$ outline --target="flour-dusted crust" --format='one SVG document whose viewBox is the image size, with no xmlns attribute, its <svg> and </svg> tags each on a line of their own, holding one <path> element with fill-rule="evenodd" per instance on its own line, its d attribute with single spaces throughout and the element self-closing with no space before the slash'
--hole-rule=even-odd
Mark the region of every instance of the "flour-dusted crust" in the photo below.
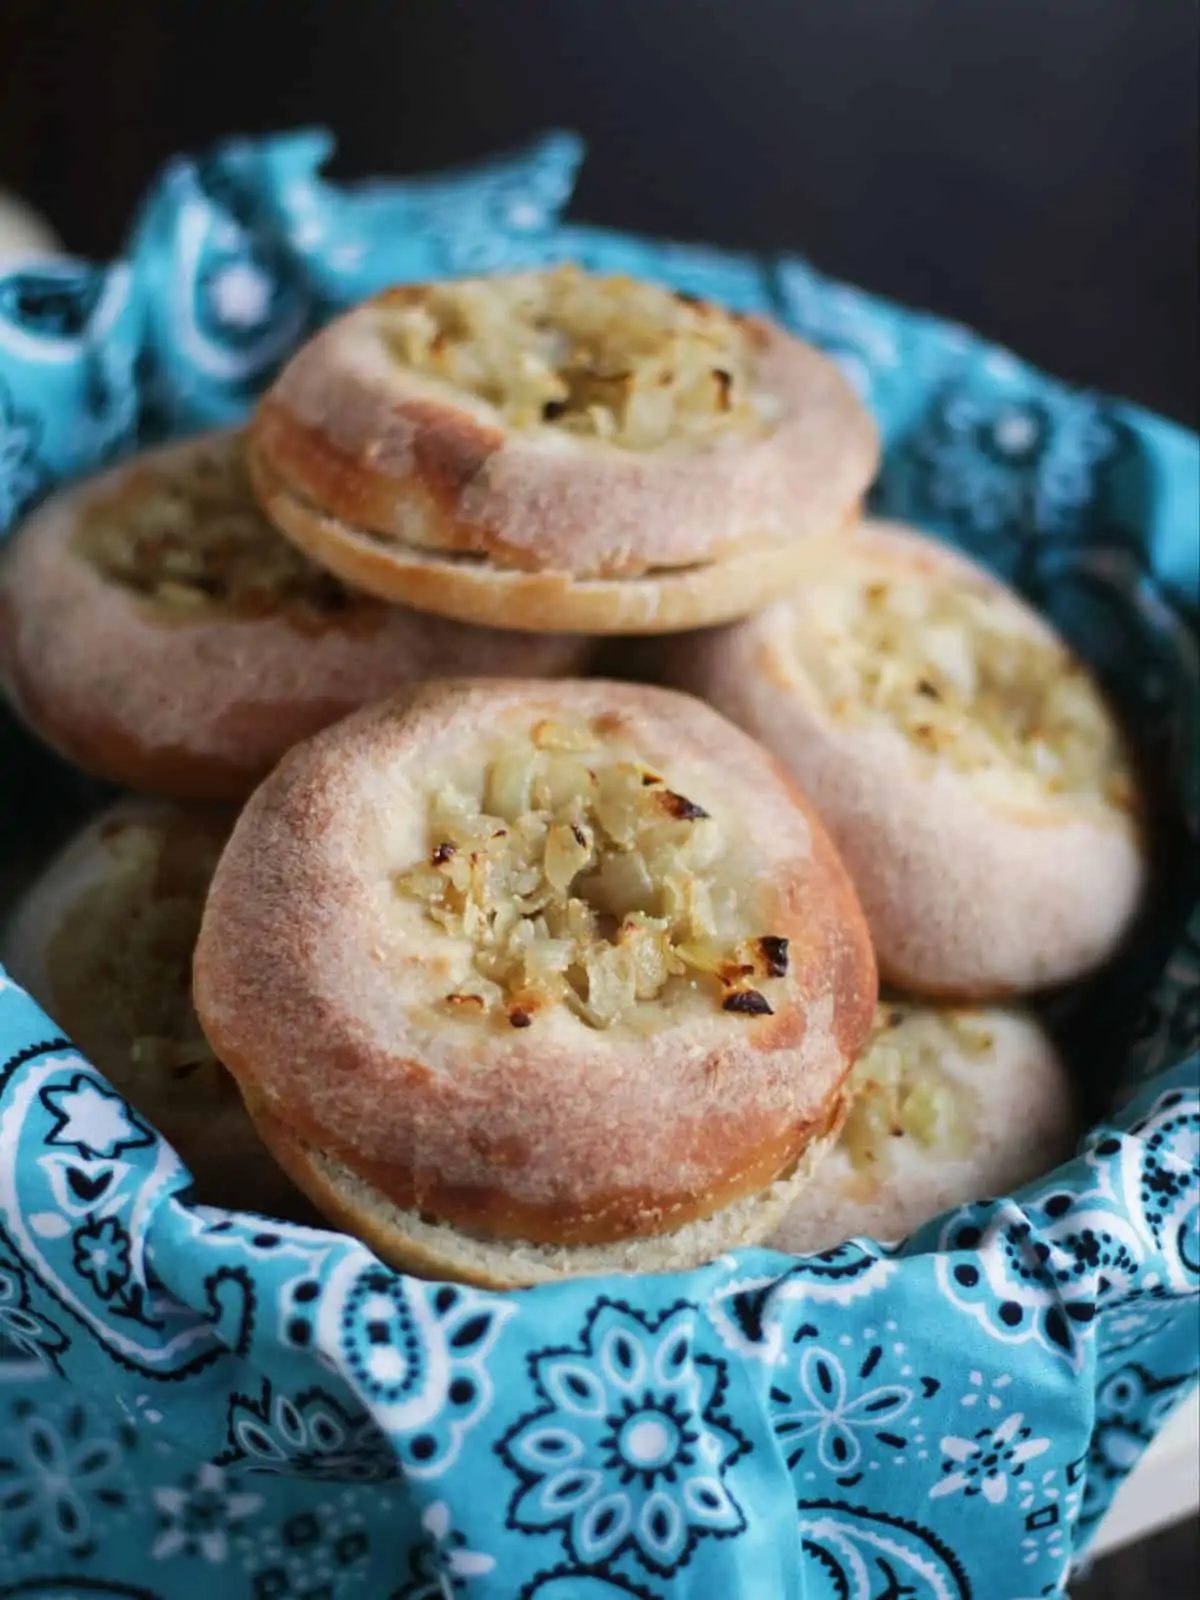
<svg viewBox="0 0 1200 1600">
<path fill-rule="evenodd" d="M 267 592 L 248 607 L 163 602 L 115 579 L 87 555 L 87 531 L 99 506 L 108 524 L 136 516 L 152 486 L 177 479 L 208 460 L 226 464 L 241 449 L 238 435 L 221 432 L 158 449 L 97 478 L 56 494 L 27 522 L 0 563 L 0 677 L 14 706 L 35 731 L 81 767 L 123 785 L 185 798 L 234 799 L 243 797 L 291 744 L 406 681 L 445 674 L 552 674 L 579 669 L 585 645 L 578 637 L 506 634 L 438 619 L 349 591 L 313 567 L 307 576 L 316 599 L 274 604 Z M 259 522 L 266 552 L 276 542 L 294 565 L 301 561 L 260 515 L 247 487 L 244 515 Z"/>
<path fill-rule="evenodd" d="M 430 684 L 363 711 L 292 752 L 255 794 L 238 822 L 214 881 L 197 949 L 194 993 L 204 1029 L 273 1145 L 319 1201 L 323 1184 L 299 1174 L 303 1146 L 398 1206 L 481 1236 L 572 1247 L 664 1234 L 769 1188 L 837 1118 L 840 1085 L 872 1022 L 875 991 L 874 959 L 850 883 L 817 818 L 768 755 L 705 706 L 667 691 L 616 683 L 472 682 Z M 478 784 L 489 753 L 521 748 L 547 719 L 588 720 L 616 750 L 633 749 L 711 819 L 723 843 L 722 865 L 751 931 L 789 941 L 785 974 L 765 982 L 769 1013 L 724 1008 L 719 987 L 679 980 L 607 1028 L 592 1026 L 565 1003 L 523 1017 L 451 1005 L 446 997 L 470 986 L 472 946 L 433 923 L 422 904 L 397 890 L 397 879 L 438 854 L 427 804 L 447 781 Z"/>
<path fill-rule="evenodd" d="M 73 837 L 21 899 L 0 936 L 0 960 L 85 1056 L 176 1149 L 194 1177 L 201 1201 L 308 1221 L 313 1215 L 305 1200 L 269 1156 L 244 1109 L 236 1085 L 211 1057 L 188 999 L 191 938 L 199 924 L 206 886 L 235 816 L 224 808 L 179 808 L 164 802 L 127 798 L 104 810 Z"/>
<path fill-rule="evenodd" d="M 1133 779 L 1116 723 L 1085 674 L 1046 623 L 996 579 L 941 544 L 888 524 L 869 524 L 827 549 L 823 573 L 753 619 L 728 629 L 675 641 L 663 666 L 670 681 L 703 697 L 770 748 L 795 776 L 823 817 L 857 885 L 885 979 L 917 994 L 986 998 L 1039 989 L 1077 978 L 1109 957 L 1131 924 L 1145 886 L 1146 864 Z M 954 680 L 991 682 L 976 656 L 985 635 L 1031 675 L 1017 690 L 1022 706 L 1043 706 L 1051 729 L 1069 701 L 1082 717 L 1083 741 L 1033 750 L 1043 730 L 1037 727 L 993 748 L 982 719 L 1004 713 L 1005 691 L 988 688 L 985 713 L 972 698 L 964 715 Z M 914 608 L 911 660 L 900 648 L 871 652 L 871 620 L 859 602 L 869 588 L 885 608 L 899 591 Z M 921 613 L 927 594 L 973 608 L 962 630 Z M 941 662 L 922 691 L 921 660 Z M 865 660 L 874 675 L 867 689 L 854 677 Z M 871 705 L 872 698 L 900 708 L 895 714 Z M 931 685 L 938 698 L 918 699 Z"/>
<path fill-rule="evenodd" d="M 1011 1007 L 958 1008 L 901 1002 L 881 1005 L 877 1033 L 847 1082 L 853 1106 L 839 1142 L 822 1166 L 819 1180 L 800 1191 L 767 1243 L 776 1248 L 800 1254 L 821 1252 L 855 1236 L 890 1241 L 902 1239 L 933 1217 L 957 1205 L 1009 1193 L 1044 1175 L 1069 1156 L 1078 1128 L 1077 1109 L 1067 1073 L 1046 1031 L 1033 1017 Z"/>
<path fill-rule="evenodd" d="M 660 296 L 662 317 L 709 318 L 745 359 L 737 378 L 759 408 L 697 433 L 683 423 L 647 444 L 567 430 L 559 420 L 538 422 L 407 362 L 394 336 L 397 319 L 419 296 L 445 293 L 445 285 L 389 290 L 328 326 L 295 355 L 261 403 L 250 432 L 257 488 L 282 530 L 313 555 L 374 593 L 472 620 L 503 618 L 507 625 L 607 631 L 677 628 L 744 614 L 776 592 L 797 562 L 796 543 L 838 530 L 861 499 L 878 465 L 878 443 L 873 423 L 832 361 L 766 321 L 678 303 L 668 292 L 634 284 L 634 294 Z M 554 279 L 533 274 L 465 286 L 476 297 Z M 593 279 L 597 294 L 626 295 L 628 280 Z"/>
</svg>

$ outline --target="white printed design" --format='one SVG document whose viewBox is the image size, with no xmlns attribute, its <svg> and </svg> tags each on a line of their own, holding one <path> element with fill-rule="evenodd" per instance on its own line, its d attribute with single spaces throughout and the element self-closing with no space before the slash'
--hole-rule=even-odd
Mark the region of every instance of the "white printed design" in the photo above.
<svg viewBox="0 0 1200 1600">
<path fill-rule="evenodd" d="M 1140 1222 L 1143 1235 L 1154 1241 L 1160 1252 L 1164 1286 L 1180 1294 L 1200 1288 L 1200 1095 L 1178 1086 L 1160 1094 L 1126 1134 L 1116 1135 L 1102 1130 L 1093 1137 L 1089 1159 L 1095 1170 L 1096 1190 Z"/>
<path fill-rule="evenodd" d="M 91 1075 L 89 1070 L 73 1077 L 66 1085 L 44 1088 L 41 1097 L 44 1105 L 53 1113 L 54 1123 L 45 1136 L 46 1145 L 72 1148 L 83 1157 L 110 1159 L 127 1150 L 152 1146 L 156 1140 L 153 1131 L 141 1121 L 119 1094 Z"/>
<path fill-rule="evenodd" d="M 804 1351 L 799 1364 L 798 1404 L 786 1405 L 772 1416 L 772 1424 L 776 1434 L 797 1459 L 804 1452 L 795 1448 L 810 1440 L 815 1444 L 817 1459 L 825 1472 L 837 1476 L 856 1473 L 864 1457 L 863 1445 L 876 1442 L 881 1434 L 892 1441 L 892 1449 L 904 1447 L 904 1439 L 894 1434 L 895 1425 L 911 1408 L 915 1392 L 905 1385 L 874 1385 L 852 1394 L 842 1363 L 829 1350 L 810 1345 Z"/>
<path fill-rule="evenodd" d="M 1102 406 L 1090 397 L 1059 389 L 1032 399 L 1024 382 L 1015 392 L 992 393 L 956 387 L 945 392 L 913 446 L 913 460 L 923 478 L 922 499 L 933 515 L 950 518 L 973 542 L 1073 534 L 1096 497 L 1096 472 L 1117 447 L 1117 433 Z M 1012 363 L 1014 376 L 1022 374 L 1019 364 Z"/>
<path fill-rule="evenodd" d="M 786 325 L 834 358 L 864 399 L 870 400 L 877 375 L 895 369 L 900 359 L 895 332 L 869 297 L 851 287 L 825 278 L 803 262 L 792 259 L 779 264 L 776 277 Z"/>
<path fill-rule="evenodd" d="M 494 1397 L 488 1359 L 504 1322 L 515 1313 L 515 1306 L 460 1286 L 423 1284 L 383 1269 L 364 1249 L 352 1249 L 336 1264 L 321 1294 L 316 1319 L 316 1343 L 344 1375 L 380 1429 L 389 1436 L 406 1475 L 416 1479 L 436 1478 L 458 1458 L 466 1434 L 488 1414 Z"/>
<path fill-rule="evenodd" d="M 1133 1286 L 1146 1255 L 1146 1235 L 1101 1193 L 1049 1188 L 1033 1202 L 1006 1201 L 963 1207 L 943 1225 L 934 1262 L 936 1278 L 947 1300 L 974 1318 L 994 1340 L 1010 1344 L 1036 1342 L 1079 1371 L 1091 1344 L 1098 1307 L 1106 1300 L 1116 1300 Z"/>
<path fill-rule="evenodd" d="M 707 1301 L 706 1313 L 722 1344 L 739 1355 L 777 1366 L 785 1357 L 786 1346 L 809 1309 L 829 1305 L 843 1307 L 882 1290 L 897 1272 L 897 1264 L 881 1246 L 869 1249 L 854 1241 L 800 1262 L 786 1274 L 729 1278 Z"/>
<path fill-rule="evenodd" d="M 206 1463 L 179 1484 L 153 1489 L 153 1500 L 158 1513 L 160 1531 L 151 1551 L 152 1558 L 159 1561 L 181 1556 L 198 1556 L 207 1563 L 223 1565 L 230 1557 L 230 1533 L 263 1506 L 262 1495 L 231 1487 L 222 1469 L 211 1463 Z"/>
<path fill-rule="evenodd" d="M 61 1408 L 19 1399 L 0 1429 L 0 1540 L 13 1554 L 38 1555 L 53 1562 L 63 1554 L 80 1559 L 95 1550 L 99 1529 L 124 1512 L 129 1502 L 129 1488 L 123 1467 L 124 1447 L 87 1407 L 77 1401 Z"/>
<path fill-rule="evenodd" d="M 746 1527 L 745 1515 L 725 1480 L 729 1469 L 749 1447 L 721 1407 L 726 1380 L 724 1363 L 693 1352 L 695 1310 L 685 1304 L 651 1320 L 621 1304 L 600 1300 L 589 1315 L 579 1347 L 546 1349 L 530 1357 L 541 1407 L 522 1418 L 497 1446 L 501 1457 L 522 1482 L 511 1503 L 507 1525 L 531 1533 L 560 1529 L 572 1559 L 585 1564 L 608 1561 L 628 1548 L 647 1569 L 668 1576 L 687 1562 L 698 1539 L 739 1535 Z"/>
<path fill-rule="evenodd" d="M 0 1256 L 0 1379 L 17 1381 L 27 1376 L 31 1365 L 36 1376 L 48 1375 L 54 1368 L 58 1358 L 67 1346 L 67 1339 L 60 1329 L 31 1308 L 25 1274 L 18 1265 Z"/>
<path fill-rule="evenodd" d="M 1022 1565 L 1031 1566 L 1048 1559 L 1058 1567 L 1067 1559 L 1073 1526 L 1079 1516 L 1081 1496 L 1078 1490 L 1060 1486 L 1061 1469 L 1051 1467 L 1035 1476 L 1026 1476 L 1018 1483 L 1018 1495 L 1025 1531 L 1021 1539 Z"/>
<path fill-rule="evenodd" d="M 84 1320 L 113 1353 L 144 1370 L 179 1372 L 218 1358 L 224 1351 L 206 1320 L 189 1313 L 165 1315 L 165 1300 L 147 1281 L 144 1259 L 146 1224 L 156 1205 L 187 1179 L 177 1156 L 105 1081 L 76 1054 L 40 1056 L 24 1064 L 10 1080 L 0 1107 L 0 1219 L 20 1256 L 59 1300 Z"/>
<path fill-rule="evenodd" d="M 1007 1498 L 1011 1480 L 1022 1476 L 1027 1462 L 1045 1453 L 1050 1447 L 1050 1439 L 1033 1437 L 1031 1428 L 1024 1424 L 1024 1414 L 1015 1411 L 996 1428 L 981 1428 L 972 1439 L 949 1435 L 941 1440 L 944 1477 L 930 1489 L 930 1499 L 961 1492 L 968 1497 L 980 1496 L 991 1505 L 1002 1505 Z"/>
<path fill-rule="evenodd" d="M 970 1600 L 972 1590 L 956 1557 L 932 1532 L 906 1519 L 830 1502 L 801 1502 L 799 1525 L 804 1560 L 802 1591 L 816 1600 L 934 1600 Z"/>
<path fill-rule="evenodd" d="M 282 260 L 267 261 L 262 253 L 268 241 L 253 238 L 232 215 L 224 213 L 201 188 L 197 168 L 186 162 L 175 171 L 172 182 L 174 267 L 169 308 L 168 336 L 177 344 L 177 355 L 210 380 L 238 386 L 266 373 L 296 344 L 307 326 L 309 302 L 298 284 L 282 277 Z"/>
<path fill-rule="evenodd" d="M 452 1526 L 451 1508 L 446 1501 L 437 1501 L 426 1508 L 420 1521 L 427 1538 L 414 1552 L 411 1562 L 414 1579 L 399 1590 L 395 1600 L 451 1600 L 468 1589 L 468 1580 L 486 1576 L 496 1569 L 496 1561 L 491 1555 L 467 1548 L 464 1536 Z"/>
<path fill-rule="evenodd" d="M 229 1448 L 217 1458 L 217 1465 L 246 1471 L 347 1481 L 384 1479 L 395 1474 L 397 1464 L 387 1439 L 370 1415 L 350 1413 L 333 1395 L 313 1386 L 292 1399 L 265 1381 L 257 1398 L 235 1393 L 230 1402 L 227 1424 Z"/>
</svg>

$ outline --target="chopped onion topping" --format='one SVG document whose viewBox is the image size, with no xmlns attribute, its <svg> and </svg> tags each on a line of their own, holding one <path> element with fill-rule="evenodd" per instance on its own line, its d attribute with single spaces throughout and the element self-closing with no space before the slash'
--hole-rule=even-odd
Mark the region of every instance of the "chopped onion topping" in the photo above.
<svg viewBox="0 0 1200 1600">
<path fill-rule="evenodd" d="M 867 1171 L 887 1162 L 890 1140 L 907 1137 L 947 1158 L 968 1154 L 972 1128 L 963 1092 L 941 1063 L 948 1047 L 967 1055 L 982 1055 L 993 1047 L 993 1036 L 980 1021 L 951 1012 L 929 1014 L 918 1007 L 880 1006 L 871 1043 L 852 1071 L 847 1086 L 854 1098 L 841 1134 L 841 1146 L 856 1169 Z"/>
<path fill-rule="evenodd" d="M 787 939 L 770 935 L 738 941 L 722 937 L 710 873 L 721 854 L 720 829 L 709 813 L 636 760 L 606 757 L 603 738 L 587 726 L 537 723 L 529 747 L 507 749 L 489 764 L 482 780 L 482 811 L 452 788 L 437 793 L 429 806 L 430 854 L 395 879 L 398 891 L 421 902 L 428 916 L 447 932 L 471 941 L 474 977 L 445 998 L 451 1015 L 503 1014 L 511 1026 L 525 1028 L 547 1007 L 563 1003 L 589 1025 L 604 1029 L 628 1017 L 637 1005 L 659 999 L 673 982 L 713 990 L 729 1013 L 753 1018 L 774 1013 L 760 986 L 784 978 L 789 968 Z"/>
<path fill-rule="evenodd" d="M 875 581 L 822 596 L 814 638 L 811 618 L 804 621 L 797 645 L 834 711 L 847 717 L 880 716 L 889 720 L 920 748 L 965 770 L 1016 767 L 1053 794 L 1099 793 L 1123 809 L 1133 804 L 1133 780 L 1119 728 L 1089 675 L 1065 647 L 1015 627 L 992 593 L 953 577 L 934 582 L 927 579 Z"/>
<path fill-rule="evenodd" d="M 678 440 L 701 441 L 733 429 L 763 429 L 771 419 L 771 401 L 758 385 L 753 342 L 742 319 L 724 310 L 627 277 L 592 275 L 567 266 L 550 271 L 393 290 L 378 308 L 385 338 L 394 357 L 420 374 L 445 381 L 494 405 L 514 428 L 548 427 L 595 438 L 629 449 L 647 450 Z"/>
<path fill-rule="evenodd" d="M 193 614 L 208 611 L 253 618 L 285 611 L 321 618 L 363 602 L 279 535 L 258 508 L 248 481 L 240 440 L 231 436 L 168 463 L 145 465 L 112 496 L 89 501 L 75 537 L 75 550 L 107 578 L 164 610 Z"/>
</svg>

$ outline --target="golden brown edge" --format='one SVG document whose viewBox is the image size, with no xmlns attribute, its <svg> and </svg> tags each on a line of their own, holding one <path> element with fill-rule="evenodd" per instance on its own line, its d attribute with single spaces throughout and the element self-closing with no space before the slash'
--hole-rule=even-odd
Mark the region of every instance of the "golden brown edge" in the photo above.
<svg viewBox="0 0 1200 1600">
<path fill-rule="evenodd" d="M 264 510 L 281 532 L 313 559 L 349 584 L 386 600 L 465 622 L 524 631 L 619 635 L 676 632 L 738 620 L 774 599 L 820 566 L 827 538 L 836 538 L 840 530 L 783 545 L 760 546 L 712 563 L 625 579 L 577 579 L 564 572 L 532 572 L 500 567 L 471 558 L 445 556 L 381 539 L 324 513 L 288 489 L 269 465 L 252 450 L 249 457 L 252 481 Z M 857 521 L 859 507 L 855 506 L 846 523 Z"/>
<path fill-rule="evenodd" d="M 268 1112 L 247 1102 L 251 1117 L 266 1148 L 301 1192 L 337 1227 L 361 1240 L 377 1257 L 396 1270 L 432 1280 L 451 1279 L 491 1290 L 511 1290 L 565 1277 L 598 1275 L 635 1270 L 619 1261 L 620 1253 L 639 1247 L 651 1253 L 658 1244 L 680 1239 L 721 1217 L 721 1211 L 686 1223 L 678 1231 L 613 1242 L 612 1246 L 553 1246 L 554 1257 L 578 1253 L 578 1269 L 547 1266 L 534 1271 L 505 1270 L 502 1264 L 516 1251 L 533 1260 L 539 1248 L 520 1240 L 485 1239 L 462 1233 L 473 1253 L 495 1258 L 495 1270 L 469 1265 L 451 1249 L 441 1250 L 423 1243 L 386 1221 L 387 1210 L 372 1211 L 369 1201 L 357 1202 L 340 1189 L 315 1149 L 293 1135 Z M 703 1265 L 726 1249 L 751 1246 L 768 1240 L 824 1156 L 836 1146 L 849 1106 L 849 1099 L 839 1093 L 828 1125 L 797 1157 L 792 1170 L 752 1198 L 753 1208 L 739 1235 L 710 1250 L 686 1249 L 661 1267 L 648 1266 L 646 1271 L 682 1271 Z M 443 1231 L 450 1246 L 459 1235 L 453 1224 L 434 1222 Z M 380 1192 L 381 1207 L 403 1213 Z M 413 1220 L 423 1220 L 414 1209 Z"/>
</svg>

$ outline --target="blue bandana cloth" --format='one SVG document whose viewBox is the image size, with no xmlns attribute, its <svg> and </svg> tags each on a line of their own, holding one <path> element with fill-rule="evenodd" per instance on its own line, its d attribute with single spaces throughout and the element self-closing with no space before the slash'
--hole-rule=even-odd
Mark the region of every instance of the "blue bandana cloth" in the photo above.
<svg viewBox="0 0 1200 1600">
<path fill-rule="evenodd" d="M 51 487 L 161 437 L 238 419 L 299 339 L 339 309 L 392 282 L 566 260 L 639 275 L 775 317 L 836 357 L 880 420 L 887 453 L 873 503 L 956 541 L 1021 587 L 1073 639 L 1122 706 L 1172 816 L 1174 867 L 1155 924 L 1067 1028 L 1069 1055 L 1109 1107 L 1071 1163 L 1013 1197 L 960 1207 L 894 1248 L 861 1239 L 809 1259 L 745 1250 L 687 1275 L 574 1281 L 504 1295 L 399 1276 L 343 1236 L 194 1204 L 178 1157 L 0 971 L 0 1596 L 279 1600 L 1025 1600 L 1056 1595 L 1119 1484 L 1196 1377 L 1200 1342 L 1200 673 L 1197 663 L 1199 464 L 1195 437 L 1131 405 L 1068 389 L 968 333 L 826 279 L 801 259 L 749 258 L 563 223 L 580 146 L 559 134 L 512 158 L 449 176 L 338 189 L 317 176 L 327 141 L 304 134 L 224 147 L 167 168 L 137 218 L 125 260 L 106 268 L 66 262 L 0 276 L 0 536 Z M 16 791 L 22 747 L 7 731 L 0 788 Z"/>
</svg>

